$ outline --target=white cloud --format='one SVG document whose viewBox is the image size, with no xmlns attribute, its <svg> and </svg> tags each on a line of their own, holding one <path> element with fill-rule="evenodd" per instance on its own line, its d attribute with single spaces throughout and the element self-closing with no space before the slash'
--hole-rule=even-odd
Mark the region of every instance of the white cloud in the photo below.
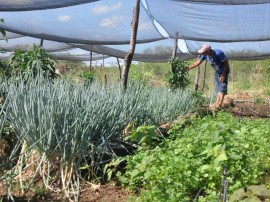
<svg viewBox="0 0 270 202">
<path fill-rule="evenodd" d="M 98 6 L 92 9 L 91 10 L 90 12 L 94 14 L 98 14 L 107 13 L 109 11 L 109 7 L 108 6 L 104 6 L 100 5 L 102 6 Z"/>
<path fill-rule="evenodd" d="M 68 15 L 62 15 L 58 16 L 58 21 L 62 22 L 66 22 L 70 20 L 72 18 Z"/>
<path fill-rule="evenodd" d="M 141 22 L 143 23 L 139 23 L 138 30 L 141 31 L 147 32 L 152 30 L 153 27 L 152 22 Z"/>
<path fill-rule="evenodd" d="M 116 10 L 122 7 L 122 3 L 118 2 L 118 3 L 111 5 L 103 5 L 97 6 L 91 9 L 90 12 L 94 14 L 102 14 L 107 13 L 107 12 Z"/>
<path fill-rule="evenodd" d="M 122 7 L 122 3 L 119 2 L 111 6 L 111 10 L 116 10 Z"/>
<path fill-rule="evenodd" d="M 118 24 L 122 22 L 124 19 L 124 17 L 123 16 L 119 16 L 113 15 L 112 17 L 103 19 L 99 24 L 99 26 L 104 27 L 116 28 Z"/>
</svg>

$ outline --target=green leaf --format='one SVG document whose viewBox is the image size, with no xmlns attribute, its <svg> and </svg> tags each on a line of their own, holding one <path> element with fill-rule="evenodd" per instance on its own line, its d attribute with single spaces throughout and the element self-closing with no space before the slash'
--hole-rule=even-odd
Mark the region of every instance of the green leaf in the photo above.
<svg viewBox="0 0 270 202">
<path fill-rule="evenodd" d="M 216 166 L 222 161 L 226 161 L 227 160 L 227 156 L 225 151 L 223 151 L 215 158 L 214 163 L 215 167 Z"/>
<path fill-rule="evenodd" d="M 208 170 L 210 169 L 210 165 L 204 165 L 200 167 L 200 171 L 203 173 Z"/>
<path fill-rule="evenodd" d="M 233 159 L 235 160 L 239 160 L 242 159 L 242 156 L 235 153 L 235 152 L 232 152 L 228 153 L 228 156 Z"/>
<path fill-rule="evenodd" d="M 80 168 L 78 169 L 83 170 L 89 169 L 89 165 L 85 164 L 85 165 L 80 167 Z"/>
</svg>

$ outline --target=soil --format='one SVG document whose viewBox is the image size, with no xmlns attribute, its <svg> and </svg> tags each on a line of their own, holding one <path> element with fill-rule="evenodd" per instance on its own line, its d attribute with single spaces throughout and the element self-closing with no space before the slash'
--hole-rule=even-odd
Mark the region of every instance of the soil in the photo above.
<svg viewBox="0 0 270 202">
<path fill-rule="evenodd" d="M 236 94 L 230 95 L 225 96 L 224 105 L 225 103 L 224 110 L 229 112 L 236 116 L 239 116 L 255 118 L 270 118 L 270 97 L 264 97 L 245 92 L 239 93 L 241 92 L 237 92 Z"/>
<path fill-rule="evenodd" d="M 100 185 L 100 189 L 98 190 L 93 191 L 90 185 L 88 186 L 84 186 L 84 187 L 81 192 L 79 201 L 82 202 L 126 202 L 129 198 L 130 196 L 134 195 L 134 194 L 128 191 L 121 189 L 123 188 L 119 186 L 115 186 L 108 184 L 104 185 Z M 22 193 L 18 190 L 13 192 L 13 197 L 16 202 L 37 202 L 35 201 L 42 202 L 63 202 L 70 201 L 57 193 L 51 192 L 47 193 L 38 193 L 36 190 L 35 192 L 30 190 L 25 192 L 26 193 Z M 3 198 L 2 202 L 8 201 L 12 201 L 7 199 L 7 194 L 6 187 L 4 187 L 0 182 L 0 200 L 2 196 Z"/>
<path fill-rule="evenodd" d="M 270 97 L 260 97 L 247 93 L 240 93 L 238 92 L 233 95 L 228 95 L 225 97 L 223 109 L 221 110 L 227 111 L 238 117 L 265 118 L 270 118 Z M 80 197 L 80 201 L 85 202 L 123 202 L 127 201 L 130 196 L 135 194 L 124 190 L 119 186 L 114 186 L 110 184 L 105 185 L 101 185 L 97 190 L 93 190 L 90 185 L 84 187 L 81 193 Z M 15 201 L 63 201 L 69 201 L 64 199 L 56 193 L 47 193 L 39 194 L 28 191 L 23 194 L 19 191 L 13 193 Z M 4 197 L 3 201 L 9 201 L 5 198 L 7 195 L 6 189 L 0 181 L 0 201 L 2 196 Z"/>
</svg>

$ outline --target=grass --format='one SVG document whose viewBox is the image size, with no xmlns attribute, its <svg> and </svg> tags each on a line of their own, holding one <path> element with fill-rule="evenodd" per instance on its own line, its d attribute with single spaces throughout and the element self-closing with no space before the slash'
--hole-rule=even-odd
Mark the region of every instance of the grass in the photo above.
<svg viewBox="0 0 270 202">
<path fill-rule="evenodd" d="M 261 95 L 270 96 L 270 88 L 267 86 L 270 86 L 270 59 L 265 60 L 243 61 L 239 61 L 231 60 L 230 63 L 231 71 L 229 77 L 228 94 L 232 94 L 238 91 L 242 91 L 249 92 L 253 93 L 260 92 Z M 165 85 L 164 78 L 165 74 L 170 71 L 170 67 L 168 63 L 139 63 L 131 66 L 129 74 L 129 80 L 141 79 L 145 81 L 149 85 L 155 86 L 160 85 Z M 109 85 L 115 82 L 119 82 L 119 71 L 117 66 L 103 68 L 99 67 L 94 67 L 95 77 L 98 82 L 105 85 L 105 77 Z M 213 76 L 214 72 L 210 65 L 207 63 L 206 78 L 205 85 L 204 94 L 208 95 L 213 93 L 214 89 L 213 85 L 214 81 Z M 194 81 L 196 70 L 195 68 L 189 72 L 191 83 L 189 86 L 189 89 L 194 89 Z M 199 81 L 199 88 L 200 88 L 202 81 L 203 70 L 204 64 L 201 64 L 201 70 Z M 79 74 L 78 71 L 69 72 L 73 77 Z M 81 68 L 79 69 L 89 71 L 89 69 L 85 68 Z M 196 60 L 188 60 L 190 64 Z"/>
</svg>

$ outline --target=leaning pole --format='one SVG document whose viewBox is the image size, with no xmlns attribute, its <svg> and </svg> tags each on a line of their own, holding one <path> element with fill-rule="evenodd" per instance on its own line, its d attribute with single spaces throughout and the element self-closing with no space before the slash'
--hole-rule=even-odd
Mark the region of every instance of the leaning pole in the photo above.
<svg viewBox="0 0 270 202">
<path fill-rule="evenodd" d="M 129 49 L 125 56 L 123 69 L 121 79 L 121 86 L 125 91 L 127 87 L 127 85 L 128 75 L 130 67 L 132 61 L 135 48 L 136 44 L 137 33 L 138 27 L 139 18 L 140 6 L 140 0 L 135 0 L 134 4 L 133 15 L 131 30 L 130 48 Z"/>
</svg>

